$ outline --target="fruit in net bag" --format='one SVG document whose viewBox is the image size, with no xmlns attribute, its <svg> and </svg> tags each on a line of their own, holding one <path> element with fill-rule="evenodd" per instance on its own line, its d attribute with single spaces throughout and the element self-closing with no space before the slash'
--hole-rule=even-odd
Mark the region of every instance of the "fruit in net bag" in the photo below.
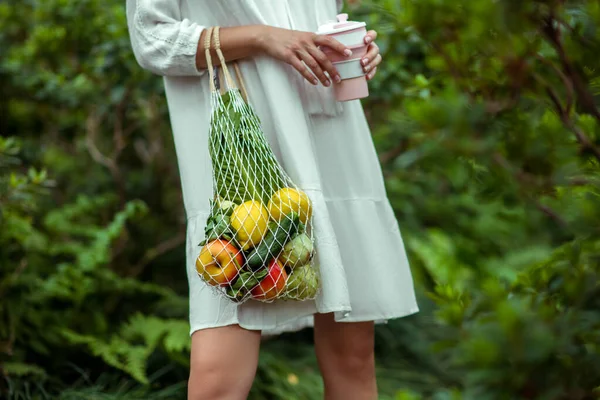
<svg viewBox="0 0 600 400">
<path fill-rule="evenodd" d="M 277 257 L 285 245 L 291 238 L 297 234 L 301 227 L 299 215 L 295 213 L 291 213 L 281 221 L 276 223 L 274 222 L 271 223 L 272 227 L 257 247 L 256 247 L 247 255 L 247 264 L 251 269 L 256 270 L 264 265 L 273 258 Z"/>
<path fill-rule="evenodd" d="M 302 234 L 297 235 L 285 245 L 279 259 L 286 267 L 295 268 L 295 267 L 307 264 L 311 259 L 313 252 L 313 242 L 306 234 L 302 233 Z"/>
<path fill-rule="evenodd" d="M 196 270 L 206 282 L 214 286 L 227 286 L 236 279 L 243 264 L 243 260 L 242 253 L 231 243 L 221 239 L 217 239 L 207 243 L 202 249 L 196 260 Z"/>
<path fill-rule="evenodd" d="M 234 209 L 230 217 L 230 223 L 232 228 L 235 232 L 237 240 L 243 250 L 247 250 L 253 247 L 259 243 L 267 231 L 269 216 L 267 209 L 263 206 L 261 202 L 255 200 L 251 200 L 241 204 Z"/>
<path fill-rule="evenodd" d="M 264 300 L 269 300 L 278 297 L 284 290 L 286 285 L 287 275 L 281 263 L 277 259 L 273 259 L 269 264 L 267 274 L 260 282 L 258 286 L 251 290 L 251 294 L 255 299 Z"/>
<path fill-rule="evenodd" d="M 287 280 L 286 289 L 284 296 L 285 299 L 302 300 L 309 299 L 315 297 L 319 286 L 319 281 L 317 273 L 313 267 L 309 264 L 294 268 Z"/>
<path fill-rule="evenodd" d="M 213 188 L 210 211 L 205 227 L 205 238 L 200 244 L 202 248 L 196 263 L 198 274 L 219 293 L 238 303 L 252 299 L 268 302 L 282 296 L 291 267 L 283 265 L 279 258 L 283 248 L 299 234 L 306 234 L 312 241 L 312 204 L 307 194 L 298 189 L 277 159 L 263 131 L 260 119 L 249 102 L 240 72 L 236 65 L 238 86 L 231 77 L 224 57 L 219 48 L 219 27 L 208 29 L 204 44 L 211 95 L 211 116 L 208 148 L 212 164 Z M 309 252 L 303 247 L 290 246 L 284 261 L 292 266 L 303 264 Z M 220 60 L 220 70 L 212 68 L 211 36 L 213 40 L 212 46 Z M 215 253 L 218 246 L 225 249 L 223 257 Z M 225 87 L 216 87 L 215 82 L 222 82 L 224 77 Z M 297 240 L 298 244 L 306 244 L 305 238 Z M 220 71 L 222 76 L 214 76 Z"/>
<path fill-rule="evenodd" d="M 312 204 L 307 194 L 302 191 L 292 188 L 287 187 L 279 190 L 273 194 L 268 205 L 269 213 L 272 219 L 276 221 L 280 221 L 288 215 L 293 212 L 300 215 L 300 220 L 303 224 L 307 224 L 311 217 L 312 213 Z"/>
</svg>

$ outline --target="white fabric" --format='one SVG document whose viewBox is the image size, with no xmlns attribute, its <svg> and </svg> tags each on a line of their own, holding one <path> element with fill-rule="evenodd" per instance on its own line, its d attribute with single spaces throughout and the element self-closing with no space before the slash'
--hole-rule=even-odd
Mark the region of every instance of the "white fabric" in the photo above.
<svg viewBox="0 0 600 400">
<path fill-rule="evenodd" d="M 339 322 L 382 321 L 418 312 L 412 279 L 397 222 L 386 195 L 380 166 L 360 102 L 336 103 L 330 89 L 308 85 L 302 77 L 288 65 L 261 55 L 241 61 L 240 66 L 251 101 L 261 119 L 264 131 L 278 159 L 296 184 L 308 193 L 314 204 L 313 220 L 318 258 L 324 288 L 316 301 L 263 303 L 252 301 L 239 305 L 217 295 L 200 280 L 195 270 L 195 260 L 199 252 L 212 193 L 211 162 L 208 152 L 210 105 L 208 74 L 195 68 L 195 56 L 198 39 L 203 27 L 261 24 L 315 32 L 319 24 L 335 18 L 338 4 L 332 0 L 267 0 L 127 0 L 127 12 L 132 45 L 137 60 L 145 68 L 163 75 L 177 154 L 187 218 L 187 271 L 189 280 L 191 333 L 200 329 L 236 324 L 249 329 L 261 329 L 266 335 L 295 330 L 312 325 L 314 312 L 333 312 Z"/>
</svg>

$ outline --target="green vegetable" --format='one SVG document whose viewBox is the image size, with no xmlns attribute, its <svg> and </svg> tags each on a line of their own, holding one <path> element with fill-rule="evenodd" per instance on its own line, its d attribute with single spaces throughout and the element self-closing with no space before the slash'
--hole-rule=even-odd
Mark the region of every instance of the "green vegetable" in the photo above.
<svg viewBox="0 0 600 400">
<path fill-rule="evenodd" d="M 259 284 L 262 279 L 265 278 L 269 271 L 265 268 L 255 272 L 251 271 L 245 271 L 240 273 L 238 277 L 234 283 L 226 289 L 228 295 L 235 300 L 239 300 L 243 299 L 246 294 Z"/>
<path fill-rule="evenodd" d="M 205 227 L 205 239 L 198 245 L 203 246 L 208 242 L 221 238 L 231 241 L 234 235 L 230 227 L 230 216 L 233 210 L 236 206 L 236 204 L 232 202 L 219 199 L 215 201 L 211 201 L 211 214 L 207 220 L 207 223 Z"/>
<path fill-rule="evenodd" d="M 231 216 L 232 213 L 235 208 L 239 205 L 234 202 L 227 200 L 218 197 L 214 203 L 213 208 L 213 213 L 217 213 L 218 212 L 222 213 L 227 216 Z"/>
<path fill-rule="evenodd" d="M 244 102 L 236 88 L 218 97 L 211 119 L 211 126 L 209 150 L 213 165 L 213 171 L 216 195 L 238 203 L 253 199 L 267 203 L 273 192 L 284 186 L 282 171 L 261 129 L 259 118 L 248 104 Z"/>
<path fill-rule="evenodd" d="M 251 251 L 247 257 L 247 265 L 252 269 L 257 269 L 265 265 L 271 259 L 278 256 L 287 242 L 298 233 L 301 224 L 299 214 L 295 213 L 291 213 L 276 225 L 274 229 L 270 229 L 266 234 L 262 241 Z"/>
<path fill-rule="evenodd" d="M 283 250 L 278 259 L 285 265 L 292 269 L 298 266 L 307 264 L 311 258 L 313 253 L 313 244 L 311 239 L 305 234 L 303 233 L 296 236 L 284 246 Z"/>
<path fill-rule="evenodd" d="M 289 300 L 304 300 L 314 298 L 319 288 L 319 280 L 315 269 L 309 264 L 295 268 L 290 275 L 286 283 L 286 291 L 282 297 Z"/>
</svg>

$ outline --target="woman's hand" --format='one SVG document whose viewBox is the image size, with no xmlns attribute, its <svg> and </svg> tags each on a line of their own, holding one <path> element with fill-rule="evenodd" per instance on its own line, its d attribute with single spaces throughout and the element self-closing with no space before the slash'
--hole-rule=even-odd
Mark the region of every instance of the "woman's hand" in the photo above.
<svg viewBox="0 0 600 400">
<path fill-rule="evenodd" d="M 374 42 L 377 37 L 377 32 L 373 30 L 370 30 L 365 37 L 365 43 L 369 45 L 367 52 L 365 56 L 361 61 L 364 70 L 367 75 L 366 76 L 367 80 L 372 80 L 377 70 L 377 66 L 381 63 L 382 57 L 379 52 L 379 48 L 375 42 Z"/>
<path fill-rule="evenodd" d="M 314 85 L 317 85 L 319 81 L 325 86 L 330 86 L 331 82 L 325 74 L 326 71 L 330 78 L 339 83 L 341 79 L 338 72 L 331 62 L 324 53 L 318 46 L 326 46 L 334 50 L 347 57 L 352 56 L 352 51 L 338 41 L 330 37 L 307 32 L 264 26 L 264 29 L 260 44 L 261 49 L 268 55 L 293 66 L 303 77 Z"/>
</svg>

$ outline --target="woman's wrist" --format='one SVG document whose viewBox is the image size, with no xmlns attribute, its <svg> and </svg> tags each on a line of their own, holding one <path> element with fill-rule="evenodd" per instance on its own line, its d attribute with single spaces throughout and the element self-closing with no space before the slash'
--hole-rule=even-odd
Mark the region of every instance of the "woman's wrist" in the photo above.
<svg viewBox="0 0 600 400">
<path fill-rule="evenodd" d="M 263 25 L 245 25 L 247 26 L 229 27 L 220 28 L 220 37 L 221 49 L 227 61 L 233 61 L 239 59 L 253 56 L 264 53 L 270 36 L 270 27 Z M 196 65 L 199 70 L 206 68 L 206 64 L 204 46 L 205 39 L 208 31 L 206 30 L 202 32 L 198 45 L 198 49 L 196 57 Z M 213 62 L 217 66 L 219 62 L 214 51 L 213 43 L 211 43 L 211 52 L 213 56 Z"/>
<path fill-rule="evenodd" d="M 272 27 L 265 25 L 253 25 L 252 30 L 250 35 L 250 39 L 251 45 L 257 54 L 262 54 L 267 52 L 267 47 L 270 42 Z"/>
</svg>

